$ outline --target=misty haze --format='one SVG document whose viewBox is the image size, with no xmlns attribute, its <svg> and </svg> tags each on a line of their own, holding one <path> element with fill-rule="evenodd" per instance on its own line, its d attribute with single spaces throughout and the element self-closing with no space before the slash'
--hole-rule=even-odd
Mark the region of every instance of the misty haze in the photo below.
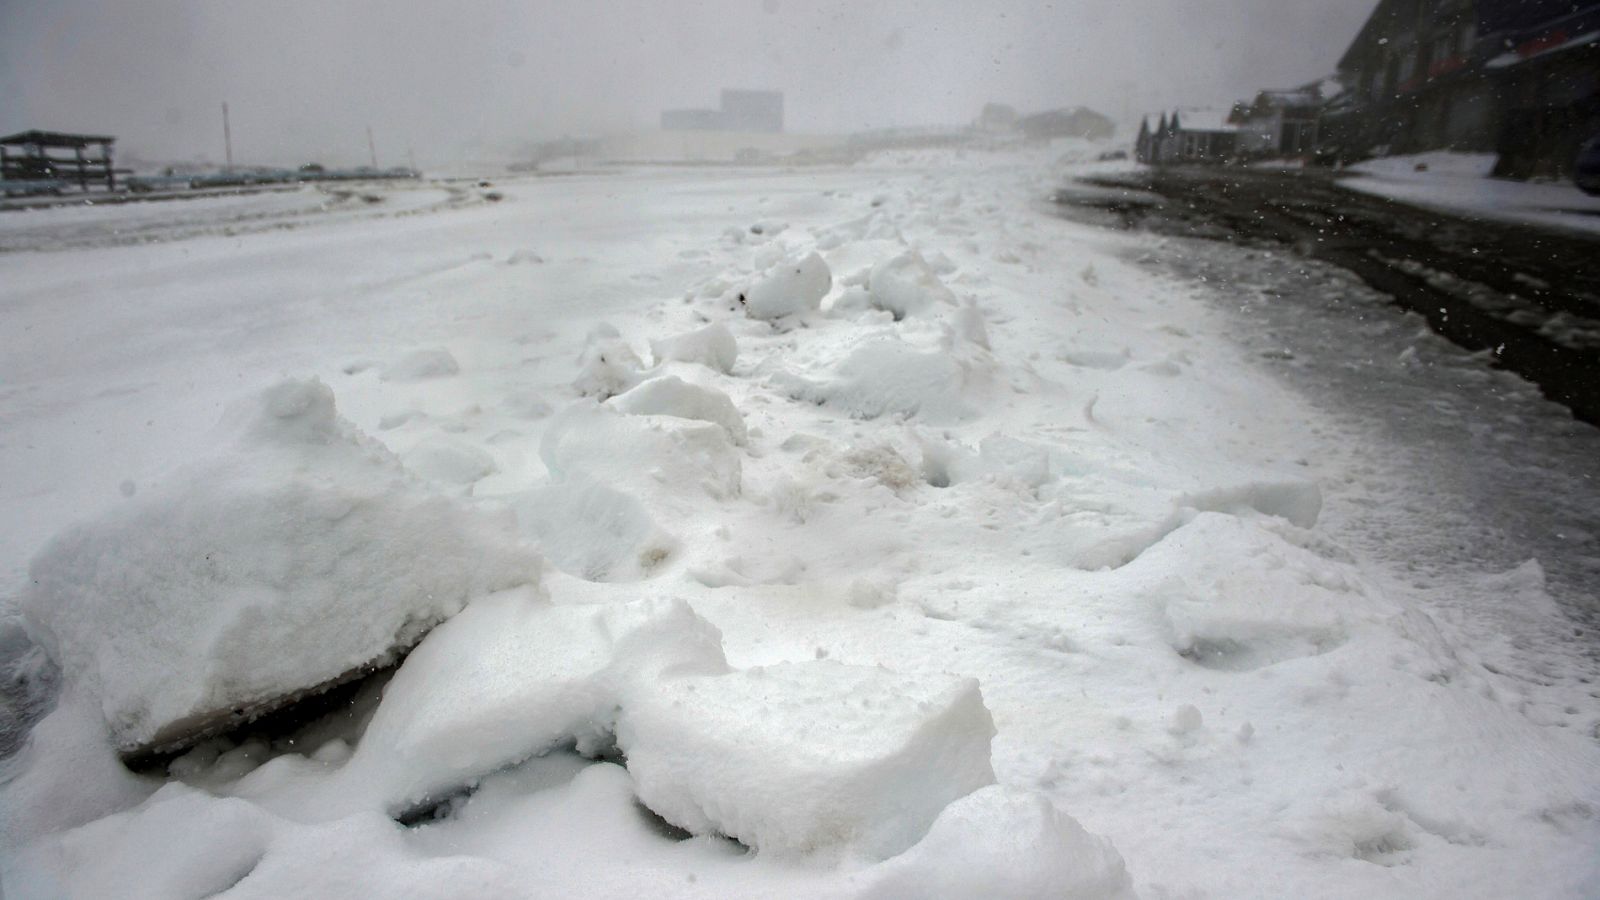
<svg viewBox="0 0 1600 900">
<path fill-rule="evenodd" d="M 684 897 L 737 898 L 1593 897 L 1600 878 L 1600 150 L 1600 0 L 1095 0 L 1044 2 L 377 3 L 0 0 L 0 895 L 12 898 Z"/>
</svg>

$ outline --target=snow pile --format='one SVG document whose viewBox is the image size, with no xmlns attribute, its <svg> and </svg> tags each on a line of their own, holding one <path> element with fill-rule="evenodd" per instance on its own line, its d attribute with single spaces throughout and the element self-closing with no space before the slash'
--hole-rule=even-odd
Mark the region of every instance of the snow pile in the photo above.
<svg viewBox="0 0 1600 900">
<path fill-rule="evenodd" d="M 956 297 L 938 278 L 921 254 L 914 250 L 908 251 L 874 265 L 869 278 L 870 299 L 874 307 L 890 312 L 897 321 L 911 315 L 923 314 L 942 306 L 957 306 Z"/>
<path fill-rule="evenodd" d="M 1038 794 L 996 785 L 975 792 L 949 805 L 938 817 L 927 836 L 906 853 L 886 863 L 867 896 L 876 900 L 916 897 L 991 898 L 998 900 L 1132 900 L 1136 897 L 1122 859 L 1107 839 L 1093 836 Z"/>
<path fill-rule="evenodd" d="M 539 445 L 542 458 L 555 480 L 584 475 L 636 495 L 692 491 L 718 498 L 736 497 L 741 489 L 741 461 L 724 426 L 675 416 L 627 415 L 606 406 L 580 402 L 553 417 Z"/>
<path fill-rule="evenodd" d="M 670 361 L 695 363 L 725 374 L 731 373 L 738 357 L 737 341 L 727 327 L 719 323 L 713 323 L 702 328 L 664 339 L 651 341 L 651 351 L 657 365 Z"/>
<path fill-rule="evenodd" d="M 610 406 L 630 415 L 660 415 L 708 422 L 722 427 L 735 446 L 745 446 L 747 438 L 746 425 L 740 413 L 726 394 L 715 389 L 689 383 L 675 376 L 661 376 L 644 382 L 610 400 Z"/>
<path fill-rule="evenodd" d="M 998 156 L 930 149 L 880 155 L 857 167 L 741 173 L 737 191 L 699 171 L 609 172 L 498 185 L 531 201 L 464 211 L 450 226 L 396 218 L 378 239 L 273 233 L 282 273 L 326 273 L 369 240 L 362 262 L 391 268 L 404 302 L 341 304 L 341 335 L 328 360 L 392 359 L 389 335 L 422 329 L 480 364 L 450 383 L 365 377 L 333 363 L 346 415 L 391 437 L 406 467 L 337 418 L 318 384 L 288 387 L 282 417 L 262 411 L 178 492 L 34 408 L 63 382 L 101 390 L 12 336 L 23 377 L 0 404 L 26 426 L 0 457 L 42 465 L 24 446 L 81 447 L 101 480 L 40 467 L 41 481 L 83 482 L 121 510 L 42 555 L 43 591 L 90 584 L 97 605 L 57 603 L 70 686 L 0 777 L 0 872 L 7 896 L 132 894 L 693 897 L 1169 897 L 1279 894 L 1588 896 L 1600 845 L 1591 669 L 1553 599 L 1574 563 L 1510 557 L 1475 575 L 1498 520 L 1461 531 L 1447 477 L 1274 383 L 1277 365 L 1233 344 L 1245 299 L 1221 295 L 1217 309 L 1130 261 L 1150 252 L 1147 235 L 1100 232 L 1031 212 L 1056 152 Z M 351 704 L 299 725 L 273 719 L 198 744 L 159 775 L 131 775 L 107 740 L 100 690 L 119 695 L 121 669 L 163 673 L 140 697 L 206 683 L 230 699 L 244 673 L 334 678 L 450 613 L 391 672 L 363 684 Z M 128 370 L 126 391 L 84 401 L 83 419 L 120 434 L 171 421 L 179 391 L 142 392 Z M 185 293 L 207 308 L 236 294 L 205 282 L 237 261 L 231 240 L 177 247 L 204 260 Z M 68 286 L 22 259 L 21 321 L 36 335 L 56 327 L 27 300 Z M 1512 432 L 1574 441 L 1571 422 L 1519 404 Z M 148 265 L 156 246 L 94 259 L 114 286 Z M 526 245 L 550 249 L 545 265 L 458 265 L 462 259 L 505 259 Z M 126 307 L 121 291 L 71 282 L 96 311 Z M 48 503 L 12 492 L 12 523 L 58 514 Z M 1376 334 L 1390 314 L 1373 305 L 1360 325 Z M 1419 555 L 1374 563 L 1391 541 Z M 460 497 L 428 498 L 410 472 Z M 1487 405 L 1470 423 L 1498 435 Z M 1202 262 L 1243 258 L 1220 244 Z M 269 344 L 233 360 L 289 353 Z M 157 459 L 194 458 L 174 442 Z"/>
<path fill-rule="evenodd" d="M 381 371 L 382 380 L 404 382 L 428 380 L 453 376 L 459 374 L 459 365 L 456 359 L 446 348 L 431 348 L 414 351 L 383 367 Z"/>
<path fill-rule="evenodd" d="M 70 686 L 97 697 L 120 750 L 170 749 L 271 709 L 291 698 L 386 663 L 478 595 L 538 580 L 539 557 L 517 539 L 508 517 L 488 517 L 421 490 L 390 454 L 337 415 L 331 390 L 315 379 L 280 383 L 231 413 L 232 444 L 215 458 L 178 473 L 163 488 L 142 493 L 101 520 L 74 528 L 52 540 L 34 561 L 22 606 L 30 633 L 63 668 Z"/>
<path fill-rule="evenodd" d="M 816 311 L 831 287 L 832 277 L 828 266 L 817 253 L 811 252 L 803 256 L 783 259 L 756 277 L 741 294 L 741 301 L 750 318 L 769 320 Z"/>
<path fill-rule="evenodd" d="M 906 341 L 887 337 L 863 341 L 847 354 L 832 373 L 816 381 L 784 372 L 777 380 L 791 396 L 834 407 L 848 416 L 869 419 L 890 415 L 913 417 L 938 424 L 968 418 L 973 412 L 964 395 L 971 367 L 949 353 L 920 350 Z"/>
<path fill-rule="evenodd" d="M 515 503 L 520 525 L 538 541 L 542 552 L 550 562 L 568 574 L 591 581 L 633 581 L 650 576 L 673 554 L 678 542 L 660 529 L 641 501 L 580 474 L 527 493 Z"/>
<path fill-rule="evenodd" d="M 645 367 L 642 361 L 614 327 L 602 322 L 590 331 L 579 359 L 579 374 L 572 386 L 581 394 L 603 400 L 629 389 L 640 381 Z"/>
</svg>

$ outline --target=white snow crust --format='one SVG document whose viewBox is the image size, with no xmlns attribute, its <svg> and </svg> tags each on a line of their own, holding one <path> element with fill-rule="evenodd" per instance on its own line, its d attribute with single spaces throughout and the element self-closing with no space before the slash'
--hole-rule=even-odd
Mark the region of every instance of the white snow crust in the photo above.
<svg viewBox="0 0 1600 900">
<path fill-rule="evenodd" d="M 171 241 L 8 254 L 0 335 L 0 633 L 28 740 L 0 765 L 0 883 L 7 897 L 210 896 L 1029 898 L 1591 896 L 1600 878 L 1600 714 L 1592 668 L 1540 560 L 1490 565 L 1468 549 L 1434 567 L 1372 551 L 1454 531 L 1433 473 L 1285 386 L 1201 290 L 1137 264 L 1188 245 L 1060 221 L 1038 203 L 1075 170 L 1051 150 L 971 147 L 872 154 L 851 165 L 758 169 L 612 169 L 495 181 L 503 200 L 383 219 L 301 212 L 290 228 L 149 230 Z M 163 768 L 133 774 L 118 756 L 197 716 L 284 698 L 395 655 L 421 638 L 395 671 L 362 684 L 348 704 L 280 732 L 243 729 L 203 740 Z M 63 209 L 9 228 L 35 246 L 78 239 L 86 213 Z M 1415 324 L 1375 306 L 1361 328 L 1415 330 Z M 1540 434 L 1549 411 L 1529 400 L 1517 433 Z M 1450 371 L 1513 390 L 1471 358 Z M 1446 356 L 1425 345 L 1409 366 Z"/>
</svg>

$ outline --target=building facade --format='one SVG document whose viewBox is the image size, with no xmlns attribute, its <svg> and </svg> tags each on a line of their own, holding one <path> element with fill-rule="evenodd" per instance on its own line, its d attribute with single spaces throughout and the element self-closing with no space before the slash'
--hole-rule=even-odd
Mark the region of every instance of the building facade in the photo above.
<svg viewBox="0 0 1600 900">
<path fill-rule="evenodd" d="M 1566 175 L 1581 142 L 1600 129 L 1600 0 L 1382 0 L 1341 59 L 1338 69 L 1347 92 L 1326 105 L 1319 143 L 1324 152 L 1340 160 L 1443 149 L 1500 154 L 1498 174 L 1517 177 Z"/>
<path fill-rule="evenodd" d="M 685 109 L 664 111 L 661 115 L 661 129 L 667 131 L 719 131 L 756 134 L 775 134 L 783 132 L 784 95 L 781 91 L 723 89 L 718 109 Z"/>
</svg>

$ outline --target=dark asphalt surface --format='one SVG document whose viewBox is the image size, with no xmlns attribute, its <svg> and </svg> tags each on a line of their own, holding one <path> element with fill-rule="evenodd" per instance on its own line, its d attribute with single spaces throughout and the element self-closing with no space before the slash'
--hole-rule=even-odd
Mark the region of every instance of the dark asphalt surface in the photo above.
<svg viewBox="0 0 1600 900">
<path fill-rule="evenodd" d="M 1325 175 L 1175 170 L 1063 185 L 1053 209 L 1064 217 L 1140 234 L 1123 252 L 1131 262 L 1172 277 L 1227 319 L 1248 359 L 1298 391 L 1316 412 L 1305 424 L 1319 450 L 1306 464 L 1325 489 L 1320 529 L 1389 572 L 1437 619 L 1444 622 L 1529 697 L 1538 719 L 1600 736 L 1600 724 L 1585 719 L 1572 691 L 1600 699 L 1600 428 L 1574 417 L 1573 408 L 1595 411 L 1596 348 L 1583 345 L 1581 326 L 1594 306 L 1600 265 L 1590 265 L 1600 241 L 1461 220 L 1346 191 Z M 1520 585 L 1539 584 L 1565 616 L 1547 617 Z M 1512 370 L 1530 358 L 1533 372 Z"/>
<path fill-rule="evenodd" d="M 1478 220 L 1413 207 L 1339 187 L 1331 173 L 1315 170 L 1286 172 L 1212 167 L 1165 167 L 1089 180 L 1063 188 L 1056 200 L 1079 217 L 1098 215 L 1100 223 L 1253 247 L 1283 247 L 1300 256 L 1342 267 L 1404 307 L 1423 315 L 1435 332 L 1471 351 L 1490 350 L 1496 365 L 1524 376 L 1581 420 L 1600 426 L 1600 239 L 1593 235 Z"/>
</svg>

